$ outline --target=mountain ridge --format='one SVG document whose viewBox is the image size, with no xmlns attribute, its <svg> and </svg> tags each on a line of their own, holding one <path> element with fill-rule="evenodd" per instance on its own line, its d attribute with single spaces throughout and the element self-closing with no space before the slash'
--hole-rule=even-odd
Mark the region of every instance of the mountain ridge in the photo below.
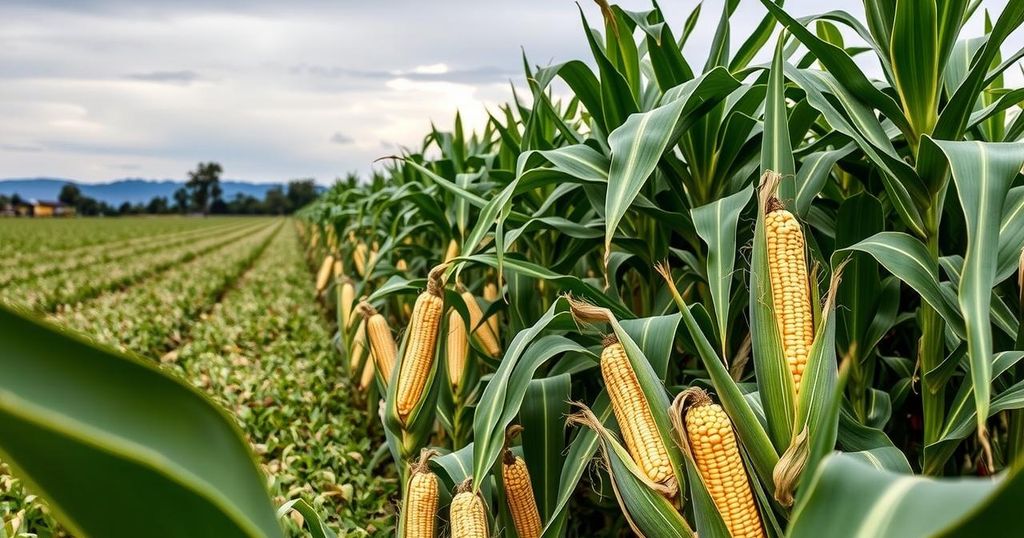
<svg viewBox="0 0 1024 538">
<path fill-rule="evenodd" d="M 153 197 L 162 196 L 172 201 L 174 192 L 185 185 L 184 180 L 165 179 L 123 178 L 100 183 L 86 183 L 71 179 L 44 177 L 34 178 L 14 178 L 0 179 L 0 194 L 11 195 L 16 193 L 24 199 L 56 200 L 62 187 L 69 183 L 76 185 L 84 195 L 112 205 L 119 205 L 125 202 L 133 204 L 149 202 Z M 265 197 L 266 191 L 274 187 L 284 187 L 283 183 L 255 183 L 233 179 L 224 179 L 220 182 L 224 200 L 230 200 L 240 193 L 261 199 Z"/>
</svg>

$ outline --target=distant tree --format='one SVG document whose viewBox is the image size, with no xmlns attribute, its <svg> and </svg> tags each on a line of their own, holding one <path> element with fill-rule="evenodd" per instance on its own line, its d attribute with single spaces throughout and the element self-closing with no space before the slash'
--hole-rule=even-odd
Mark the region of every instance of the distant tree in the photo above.
<svg viewBox="0 0 1024 538">
<path fill-rule="evenodd" d="M 146 206 L 146 213 L 153 214 L 164 214 L 169 212 L 169 205 L 167 197 L 154 196 Z"/>
<path fill-rule="evenodd" d="M 126 215 L 131 214 L 133 209 L 131 203 L 125 202 L 119 206 L 118 213 L 122 215 Z"/>
<path fill-rule="evenodd" d="M 96 216 L 104 213 L 103 208 L 107 207 L 105 203 L 100 203 L 95 199 L 88 197 L 82 197 L 76 206 L 76 210 L 79 215 L 90 216 Z M 105 211 L 108 213 L 111 211 Z"/>
<path fill-rule="evenodd" d="M 313 179 L 298 179 L 289 181 L 287 187 L 287 196 L 289 203 L 289 212 L 295 211 L 305 206 L 317 198 L 317 189 Z"/>
<path fill-rule="evenodd" d="M 190 196 L 188 191 L 185 187 L 181 187 L 174 192 L 173 196 L 176 211 L 180 213 L 188 213 L 188 205 Z"/>
<path fill-rule="evenodd" d="M 263 203 L 256 197 L 239 192 L 235 196 L 228 204 L 228 212 L 231 214 L 245 214 L 247 215 L 264 213 Z"/>
<path fill-rule="evenodd" d="M 0 208 L 6 207 L 10 202 L 10 197 L 6 195 L 2 194 L 0 194 Z"/>
<path fill-rule="evenodd" d="M 191 194 L 194 208 L 206 214 L 209 212 L 211 201 L 219 198 L 222 191 L 219 186 L 220 176 L 223 170 L 220 164 L 214 162 L 204 163 L 197 164 L 197 170 L 188 172 L 189 178 L 186 185 Z"/>
<path fill-rule="evenodd" d="M 81 202 L 83 197 L 79 188 L 73 184 L 69 183 L 62 186 L 58 199 L 61 203 L 78 208 Z"/>
<path fill-rule="evenodd" d="M 10 202 L 12 205 L 16 205 L 23 204 L 25 203 L 23 199 L 19 194 L 15 193 L 10 197 Z"/>
<path fill-rule="evenodd" d="M 281 187 L 273 187 L 267 190 L 264 201 L 264 212 L 269 214 L 278 215 L 287 214 L 289 207 L 288 199 Z"/>
<path fill-rule="evenodd" d="M 210 206 L 210 214 L 225 214 L 229 213 L 229 207 L 227 203 L 222 199 L 218 197 L 214 199 Z"/>
</svg>

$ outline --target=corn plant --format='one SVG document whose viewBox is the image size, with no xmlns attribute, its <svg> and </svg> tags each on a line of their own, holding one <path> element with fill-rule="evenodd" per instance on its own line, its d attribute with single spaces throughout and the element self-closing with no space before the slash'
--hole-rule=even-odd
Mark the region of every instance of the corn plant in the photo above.
<svg viewBox="0 0 1024 538">
<path fill-rule="evenodd" d="M 477 133 L 466 129 L 458 115 L 450 132 L 433 126 L 421 145 L 388 157 L 368 181 L 342 181 L 298 216 L 319 300 L 337 311 L 334 342 L 361 402 L 380 419 L 385 438 L 378 455 L 390 455 L 400 483 L 394 525 L 378 532 L 396 536 L 575 536 L 593 533 L 657 536 L 970 536 L 1013 533 L 1013 501 L 1024 495 L 1022 343 L 1024 208 L 1022 89 L 1006 87 L 1004 74 L 1024 53 L 1001 50 L 1009 34 L 1024 24 L 1024 0 L 1011 0 L 996 13 L 964 0 L 866 0 L 862 16 L 839 11 L 794 19 L 780 3 L 760 0 L 769 13 L 733 52 L 730 19 L 741 3 L 725 2 L 707 57 L 694 61 L 681 50 L 705 17 L 699 6 L 680 24 L 667 22 L 659 7 L 633 12 L 600 1 L 601 27 L 582 17 L 591 58 L 535 67 L 524 57 L 525 82 Z M 189 432 L 124 431 L 135 442 L 110 458 L 111 470 L 132 468 L 161 490 L 193 488 L 171 502 L 203 517 L 177 524 L 227 535 L 276 536 L 246 452 L 201 399 L 179 397 L 217 436 L 232 466 L 216 467 L 182 449 Z M 89 423 L 91 406 L 67 406 L 39 386 L 27 346 L 0 357 L 15 375 L 0 377 L 0 427 L 11 433 L 45 405 L 63 426 Z M 74 467 L 78 487 L 61 489 L 29 441 L 43 434 L 37 427 L 30 436 L 0 436 L 0 452 L 53 498 L 67 503 L 66 520 L 116 535 L 85 491 L 88 466 Z M 62 340 L 97 364 L 119 365 L 145 388 L 181 392 L 151 372 Z M 111 407 L 109 395 L 81 394 L 80 401 L 103 402 L 127 424 L 141 424 L 147 413 L 170 420 L 160 409 Z M 84 434 L 111 424 L 57 431 L 69 458 L 85 453 Z M 5 338 L 52 333 L 1 310 Z M 307 505 L 296 504 L 316 532 L 326 535 Z M 881 79 L 872 78 L 854 58 L 879 65 Z M 100 373 L 72 361 L 65 367 L 86 377 Z M 982 35 L 966 35 L 969 19 L 985 23 Z M 167 460 L 183 471 L 170 477 L 157 472 Z M 83 390 L 61 377 L 61 388 Z"/>
<path fill-rule="evenodd" d="M 669 24 L 658 7 L 636 12 L 599 2 L 603 26 L 582 25 L 593 58 L 534 68 L 524 57 L 527 90 L 494 111 L 483 131 L 469 135 L 458 116 L 451 133 L 433 127 L 422 146 L 389 158 L 370 182 L 339 184 L 301 215 L 312 261 L 337 256 L 372 310 L 398 332 L 396 366 L 369 389 L 387 431 L 387 445 L 404 484 L 395 531 L 404 536 L 462 535 L 468 500 L 485 503 L 491 535 L 552 536 L 628 528 L 641 535 L 761 536 L 954 535 L 1007 525 L 1001 503 L 1021 488 L 1020 304 L 1013 280 L 1024 244 L 1019 225 L 1024 92 L 1004 86 L 1003 74 L 1024 52 L 1000 53 L 1007 35 L 1024 23 L 1024 2 L 1011 2 L 994 14 L 977 3 L 924 1 L 866 2 L 862 16 L 839 11 L 795 19 L 780 4 L 762 0 L 769 13 L 733 52 L 729 19 L 742 5 L 726 2 L 708 56 L 695 63 L 681 52 L 703 14 L 698 6 L 681 25 Z M 413 487 L 428 474 L 441 484 L 430 503 L 417 502 Z M 510 479 L 505 467 L 521 462 L 530 479 Z M 984 35 L 965 35 L 971 17 L 985 20 Z M 361 249 L 369 252 L 365 270 L 349 271 Z M 858 68 L 863 62 L 880 64 L 881 81 Z M 338 341 L 352 342 L 359 327 L 340 329 Z M 430 317 L 416 304 L 431 297 Z M 571 91 L 554 93 L 556 78 Z M 932 482 L 914 474 L 948 477 Z"/>
</svg>

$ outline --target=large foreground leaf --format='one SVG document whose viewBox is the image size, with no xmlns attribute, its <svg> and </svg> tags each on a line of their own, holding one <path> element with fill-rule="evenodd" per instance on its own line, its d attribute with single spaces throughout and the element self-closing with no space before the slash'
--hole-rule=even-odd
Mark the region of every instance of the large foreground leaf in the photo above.
<svg viewBox="0 0 1024 538">
<path fill-rule="evenodd" d="M 1024 481 L 1018 468 L 1002 479 L 975 479 L 971 478 L 938 480 L 895 473 L 876 468 L 854 455 L 839 454 L 824 459 L 792 519 L 788 535 L 792 537 L 812 536 L 816 538 L 842 537 L 907 538 L 930 536 L 945 532 L 957 536 L 1010 536 L 1017 532 L 1015 513 L 1019 508 L 1019 498 L 1024 492 Z M 984 514 L 985 528 L 991 533 L 984 533 L 974 525 L 984 523 L 978 514 Z"/>
<path fill-rule="evenodd" d="M 146 363 L 94 346 L 57 329 L 0 307 L 0 452 L 0 456 L 41 495 L 47 499 L 63 524 L 77 535 L 102 537 L 173 536 L 271 537 L 282 536 L 260 474 L 240 433 L 225 414 L 197 391 Z"/>
</svg>

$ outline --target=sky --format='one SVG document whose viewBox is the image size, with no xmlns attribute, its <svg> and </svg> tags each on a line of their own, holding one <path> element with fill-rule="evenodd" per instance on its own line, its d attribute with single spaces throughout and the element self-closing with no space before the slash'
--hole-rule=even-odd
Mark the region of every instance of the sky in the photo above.
<svg viewBox="0 0 1024 538">
<path fill-rule="evenodd" d="M 457 110 L 471 128 L 484 125 L 488 111 L 511 98 L 510 84 L 522 87 L 522 52 L 534 66 L 590 57 L 576 4 L 569 0 L 456 0 L 410 1 L 295 0 L 286 2 L 263 0 L 0 0 L 0 177 L 61 177 L 96 183 L 124 177 L 181 178 L 200 161 L 218 160 L 229 178 L 266 183 L 311 176 L 324 185 L 351 171 L 366 174 L 374 159 L 395 153 L 399 146 L 418 146 L 432 123 L 449 130 Z M 703 58 L 716 26 L 723 0 L 705 0 L 702 17 L 685 52 L 690 59 Z M 861 0 L 789 0 L 785 6 L 795 16 L 841 8 L 860 15 Z M 732 20 L 734 42 L 745 37 L 765 13 L 757 0 L 743 0 Z M 661 1 L 677 34 L 695 1 Z M 581 0 L 580 6 L 594 27 L 602 23 L 595 3 Z M 649 0 L 619 2 L 628 9 L 647 9 Z M 984 6 L 998 11 L 1006 1 L 983 1 Z"/>
</svg>

